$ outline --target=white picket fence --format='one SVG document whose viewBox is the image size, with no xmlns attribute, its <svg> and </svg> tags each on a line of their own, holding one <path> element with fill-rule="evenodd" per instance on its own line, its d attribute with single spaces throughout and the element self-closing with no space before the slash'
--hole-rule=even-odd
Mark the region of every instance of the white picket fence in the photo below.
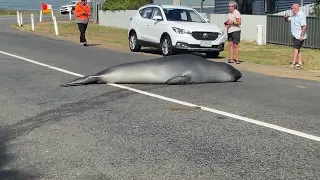
<svg viewBox="0 0 320 180">
<path fill-rule="evenodd" d="M 257 34 L 258 36 L 257 29 L 258 25 L 262 25 L 262 44 L 266 44 L 266 18 L 268 18 L 264 15 L 242 15 L 241 36 L 241 40 L 250 41 L 256 41 L 257 39 Z M 121 28 L 128 29 L 129 27 L 130 18 L 137 12 L 136 10 L 108 11 L 104 11 L 100 10 L 99 13 L 99 25 L 104 26 L 116 27 Z M 209 22 L 215 24 L 220 28 L 225 31 L 225 35 L 226 33 L 226 29 L 223 24 L 226 20 L 226 15 L 224 14 L 207 14 L 201 13 L 202 16 L 207 18 L 211 21 Z"/>
</svg>

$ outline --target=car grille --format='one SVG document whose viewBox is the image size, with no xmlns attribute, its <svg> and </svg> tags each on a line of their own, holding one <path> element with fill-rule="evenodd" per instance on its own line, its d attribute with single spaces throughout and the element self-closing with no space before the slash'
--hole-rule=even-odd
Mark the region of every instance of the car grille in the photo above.
<svg viewBox="0 0 320 180">
<path fill-rule="evenodd" d="M 206 32 L 192 32 L 192 36 L 196 39 L 199 40 L 216 40 L 218 38 L 219 34 L 220 33 Z M 207 34 L 207 36 L 204 35 Z"/>
</svg>

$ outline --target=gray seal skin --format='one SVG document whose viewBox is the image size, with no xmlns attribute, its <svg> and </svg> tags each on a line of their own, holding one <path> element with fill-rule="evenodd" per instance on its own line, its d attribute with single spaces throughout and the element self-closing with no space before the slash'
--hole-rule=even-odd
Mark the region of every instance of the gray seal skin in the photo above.
<svg viewBox="0 0 320 180">
<path fill-rule="evenodd" d="M 239 80 L 242 76 L 241 72 L 229 64 L 222 62 L 214 62 L 196 55 L 186 54 L 182 55 L 175 55 L 128 63 L 117 65 L 106 69 L 93 75 L 85 76 L 59 86 L 65 87 L 102 83 L 125 84 L 167 84 L 171 85 L 188 84 L 214 83 L 235 82 Z"/>
</svg>

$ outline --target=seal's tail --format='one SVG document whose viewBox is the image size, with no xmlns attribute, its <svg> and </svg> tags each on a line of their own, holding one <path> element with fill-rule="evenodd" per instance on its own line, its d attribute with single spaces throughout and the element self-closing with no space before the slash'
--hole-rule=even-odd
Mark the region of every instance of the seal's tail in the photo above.
<svg viewBox="0 0 320 180">
<path fill-rule="evenodd" d="M 98 83 L 99 80 L 98 77 L 89 76 L 85 76 L 85 77 L 78 78 L 74 80 L 64 84 L 59 85 L 63 87 L 74 86 L 78 86 L 85 85 L 89 84 Z"/>
</svg>

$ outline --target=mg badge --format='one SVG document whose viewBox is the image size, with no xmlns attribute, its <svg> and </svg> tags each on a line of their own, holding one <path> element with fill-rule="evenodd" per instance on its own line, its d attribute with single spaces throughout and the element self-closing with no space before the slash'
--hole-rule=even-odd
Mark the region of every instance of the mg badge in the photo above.
<svg viewBox="0 0 320 180">
<path fill-rule="evenodd" d="M 204 37 L 205 39 L 208 38 L 208 34 L 206 33 L 204 33 L 203 35 L 203 39 Z"/>
</svg>

